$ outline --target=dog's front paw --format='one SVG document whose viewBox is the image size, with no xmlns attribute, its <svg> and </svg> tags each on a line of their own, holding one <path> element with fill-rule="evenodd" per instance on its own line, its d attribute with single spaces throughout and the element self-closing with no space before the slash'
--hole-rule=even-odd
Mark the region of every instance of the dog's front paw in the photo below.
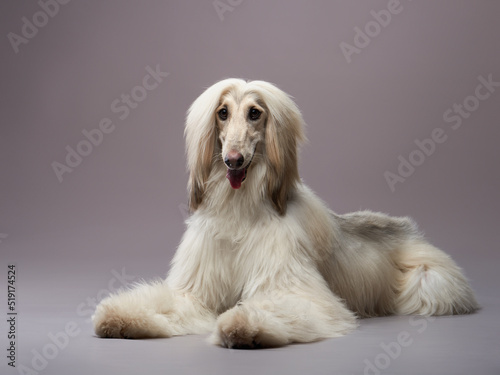
<svg viewBox="0 0 500 375">
<path fill-rule="evenodd" d="M 99 336 L 105 338 L 135 338 L 132 331 L 135 324 L 133 317 L 129 316 L 121 309 L 117 306 L 114 306 L 106 301 L 103 303 L 99 304 L 92 319 L 93 320 L 95 333 Z"/>
<path fill-rule="evenodd" d="M 129 338 L 127 328 L 131 324 L 120 314 L 118 314 L 108 305 L 99 304 L 94 315 L 92 318 L 94 326 L 94 330 L 96 334 L 100 337 L 105 338 Z"/>
<path fill-rule="evenodd" d="M 211 338 L 212 342 L 223 347 L 235 349 L 253 349 L 271 347 L 276 347 L 286 345 L 288 341 L 278 326 L 272 327 L 271 324 L 272 317 L 268 316 L 269 320 L 266 320 L 265 312 L 238 306 L 220 315 L 217 321 L 217 328 Z"/>
<path fill-rule="evenodd" d="M 152 310 L 119 298 L 119 296 L 109 298 L 101 302 L 97 307 L 94 316 L 92 317 L 95 333 L 99 336 L 105 338 L 118 338 L 133 339 L 163 337 L 169 337 L 172 335 L 169 329 L 168 319 L 162 314 L 156 313 Z"/>
<path fill-rule="evenodd" d="M 220 340 L 220 345 L 228 348 L 241 349 L 249 349 L 262 347 L 262 345 L 258 337 L 258 328 L 250 324 L 248 317 L 239 309 L 233 309 L 236 311 L 229 311 L 219 317 L 217 326 L 217 330 Z"/>
</svg>

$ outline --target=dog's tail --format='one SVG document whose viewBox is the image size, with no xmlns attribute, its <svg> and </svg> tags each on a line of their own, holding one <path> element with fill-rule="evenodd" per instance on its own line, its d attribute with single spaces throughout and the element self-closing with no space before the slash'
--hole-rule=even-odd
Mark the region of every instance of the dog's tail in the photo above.
<svg viewBox="0 0 500 375">
<path fill-rule="evenodd" d="M 395 307 L 398 314 L 435 315 L 468 314 L 480 308 L 467 281 L 461 270 L 447 254 L 423 240 L 411 240 L 394 253 L 394 261 L 399 270 L 398 290 Z"/>
</svg>

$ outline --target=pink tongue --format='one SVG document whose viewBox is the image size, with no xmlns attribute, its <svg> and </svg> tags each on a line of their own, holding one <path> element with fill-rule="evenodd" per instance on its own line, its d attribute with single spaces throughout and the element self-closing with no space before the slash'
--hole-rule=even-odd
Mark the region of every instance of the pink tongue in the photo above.
<svg viewBox="0 0 500 375">
<path fill-rule="evenodd" d="M 244 168 L 239 170 L 234 170 L 228 169 L 227 172 L 226 177 L 228 178 L 232 188 L 235 189 L 239 189 L 245 177 L 245 170 Z"/>
</svg>

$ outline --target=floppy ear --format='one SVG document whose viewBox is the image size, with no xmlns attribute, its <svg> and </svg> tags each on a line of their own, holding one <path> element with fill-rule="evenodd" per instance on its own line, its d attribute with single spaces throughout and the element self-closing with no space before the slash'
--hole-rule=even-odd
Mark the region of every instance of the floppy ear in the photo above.
<svg viewBox="0 0 500 375">
<path fill-rule="evenodd" d="M 217 139 L 218 135 L 215 115 L 215 111 L 219 105 L 221 96 L 233 86 L 241 81 L 237 79 L 226 79 L 211 86 L 196 99 L 191 106 L 188 111 L 185 129 L 187 160 L 187 166 L 190 174 L 188 183 L 189 207 L 194 212 L 202 202 L 206 183 L 209 177 L 214 159 L 214 153 L 217 146 Z"/>
<path fill-rule="evenodd" d="M 267 193 L 274 207 L 281 216 L 286 213 L 288 199 L 292 190 L 300 179 L 298 171 L 297 150 L 298 143 L 305 139 L 303 131 L 304 123 L 299 110 L 291 98 L 285 93 L 276 87 L 266 82 L 258 81 L 253 81 L 259 88 L 268 112 L 265 137 L 265 147 L 266 161 L 268 166 L 267 187 Z"/>
</svg>

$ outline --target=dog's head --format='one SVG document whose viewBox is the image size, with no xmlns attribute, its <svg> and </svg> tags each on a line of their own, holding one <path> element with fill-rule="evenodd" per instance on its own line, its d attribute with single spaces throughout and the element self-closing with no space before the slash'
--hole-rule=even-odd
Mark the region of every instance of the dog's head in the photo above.
<svg viewBox="0 0 500 375">
<path fill-rule="evenodd" d="M 260 162 L 267 166 L 265 190 L 274 207 L 281 214 L 285 214 L 288 196 L 299 178 L 297 164 L 297 142 L 303 139 L 303 120 L 297 107 L 288 95 L 270 83 L 259 81 L 246 81 L 239 79 L 226 79 L 215 84 L 209 88 L 193 103 L 188 112 L 185 132 L 187 145 L 188 166 L 190 173 L 189 186 L 191 210 L 196 210 L 203 200 L 208 179 L 217 162 L 227 168 L 226 176 L 232 189 L 240 189 L 246 179 L 252 177 L 252 168 Z"/>
</svg>

